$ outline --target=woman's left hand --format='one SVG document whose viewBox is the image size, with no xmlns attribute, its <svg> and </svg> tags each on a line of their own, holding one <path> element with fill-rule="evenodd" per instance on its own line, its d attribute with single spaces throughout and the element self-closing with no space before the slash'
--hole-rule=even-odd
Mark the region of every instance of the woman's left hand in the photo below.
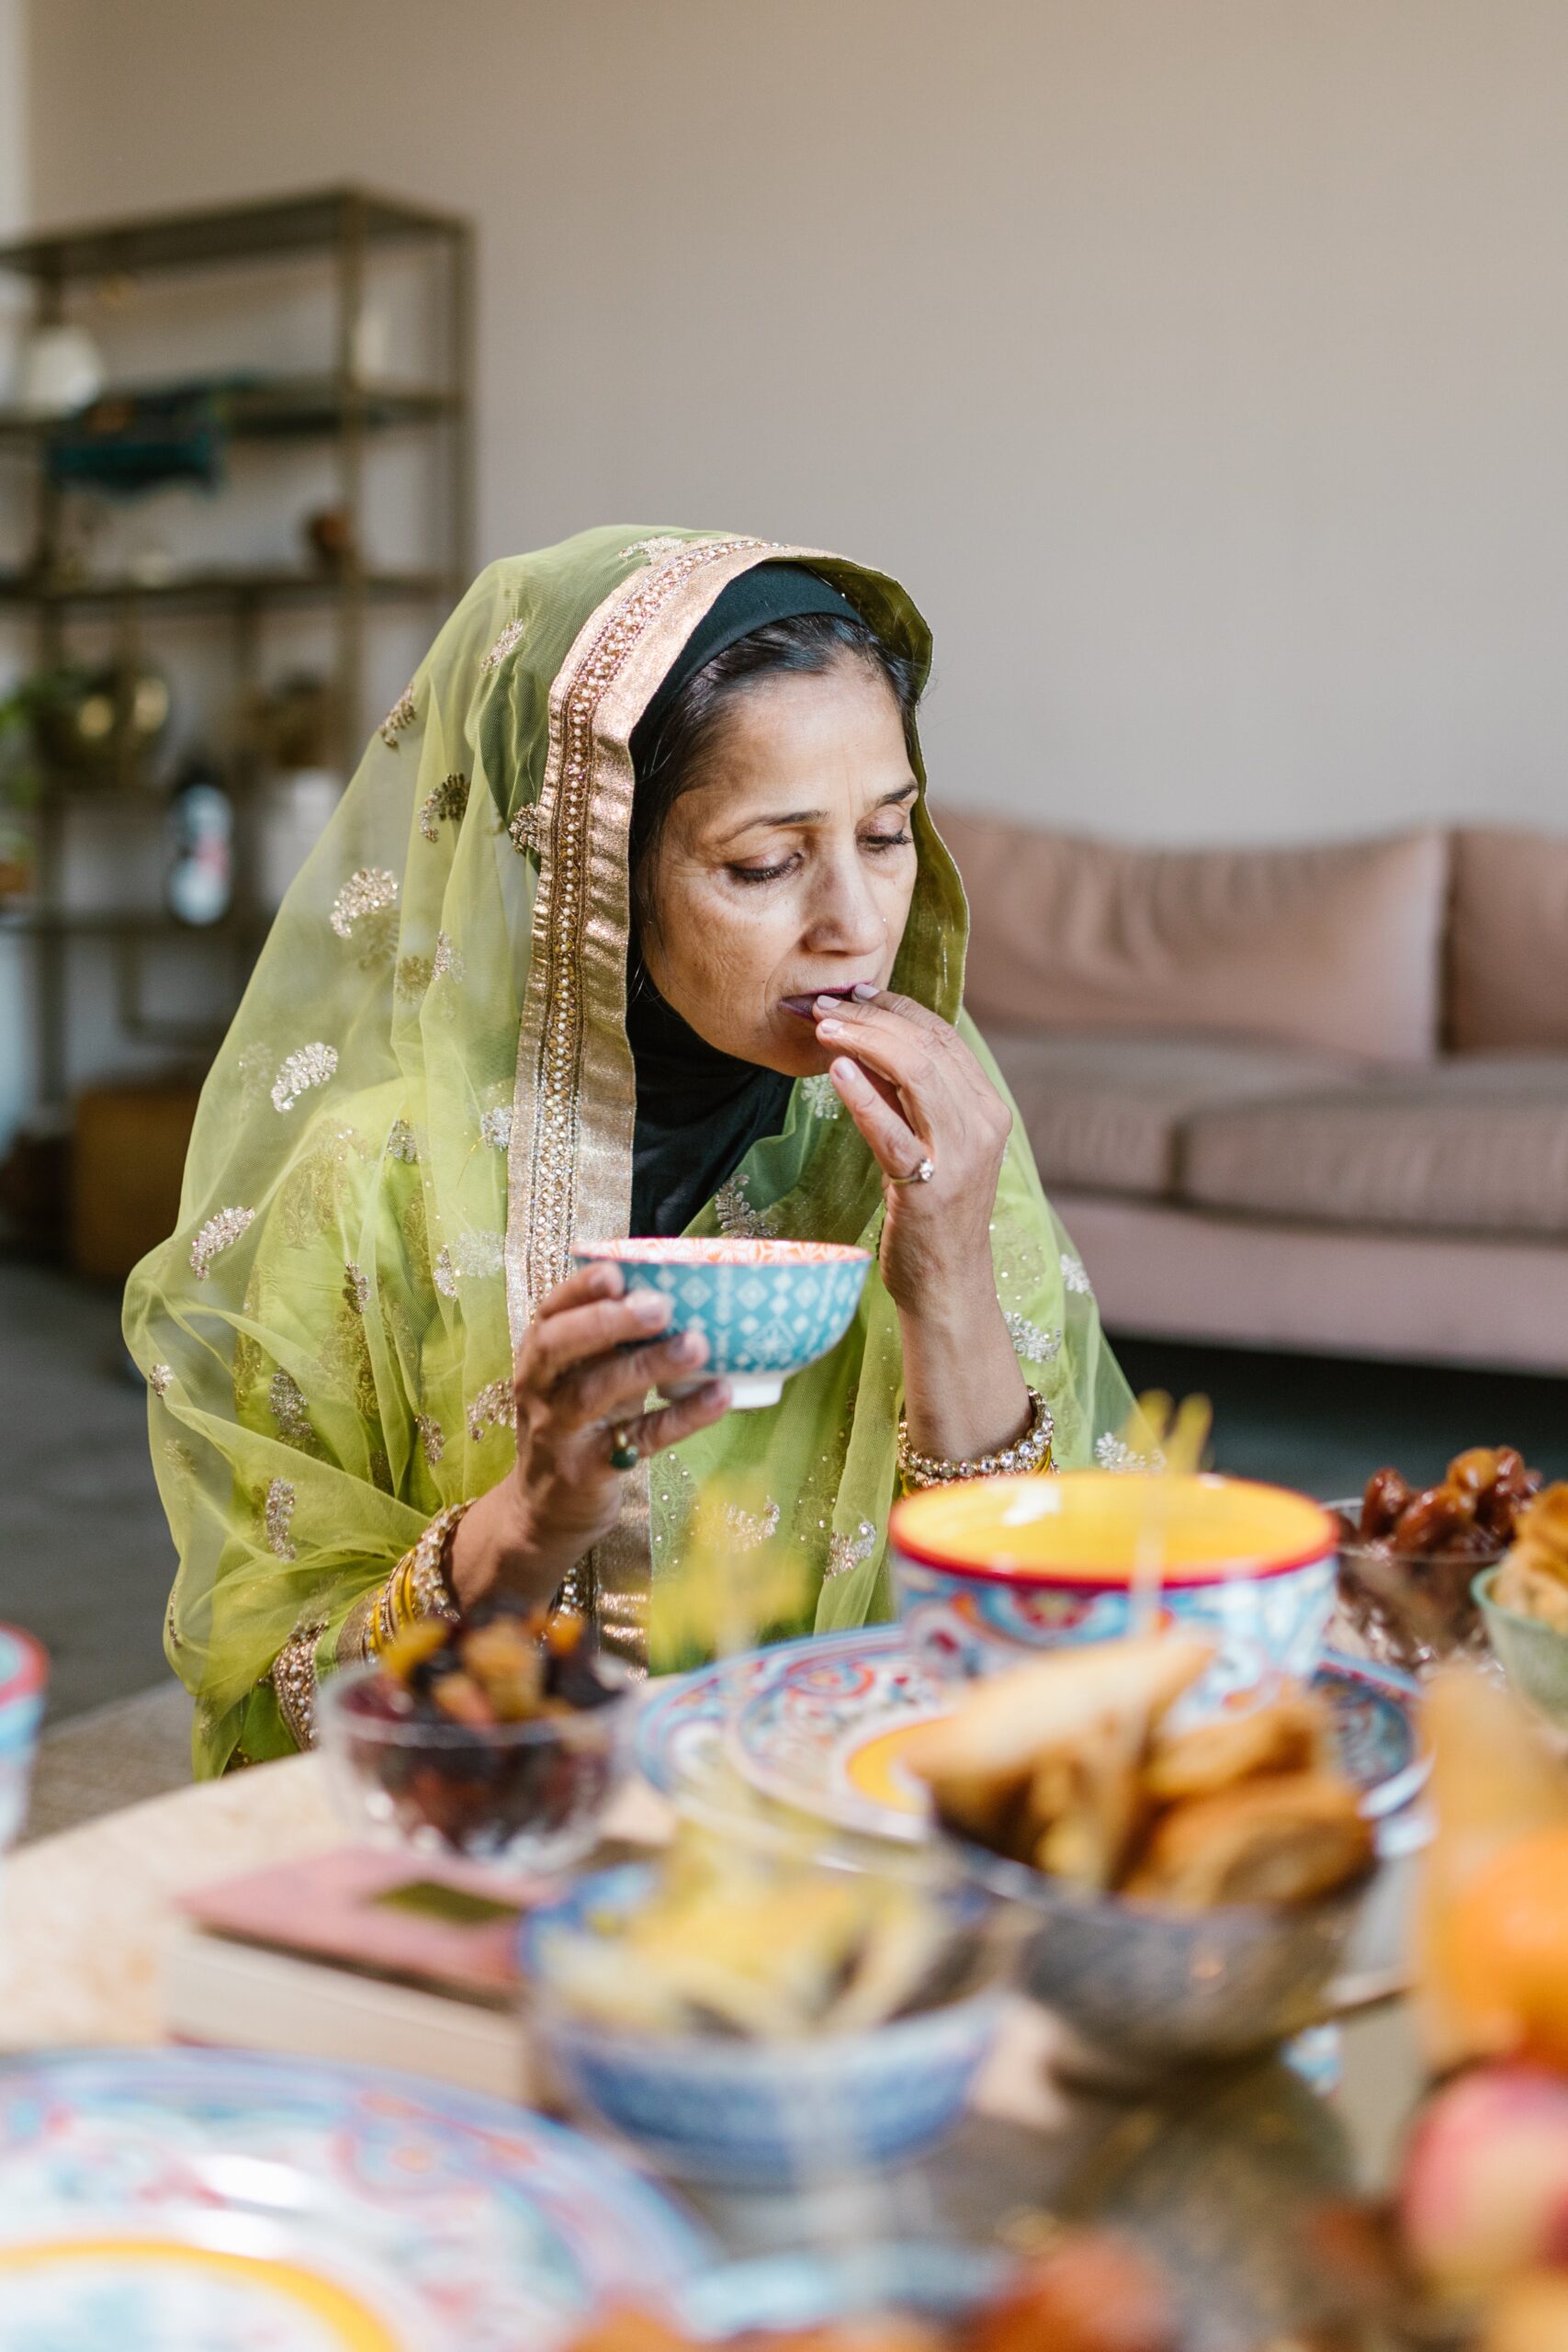
<svg viewBox="0 0 1568 2352">
<path fill-rule="evenodd" d="M 836 1090 L 882 1169 L 886 1209 L 879 1259 L 884 1281 L 900 1312 L 945 1314 L 972 1300 L 976 1283 L 995 1300 L 989 1227 L 1010 1125 L 1010 1113 L 968 1046 L 951 1025 L 908 997 L 879 990 L 866 997 L 817 999 L 817 1037 L 833 1056 L 830 1073 Z M 907 1182 L 926 1163 L 932 1169 L 928 1181 Z"/>
</svg>

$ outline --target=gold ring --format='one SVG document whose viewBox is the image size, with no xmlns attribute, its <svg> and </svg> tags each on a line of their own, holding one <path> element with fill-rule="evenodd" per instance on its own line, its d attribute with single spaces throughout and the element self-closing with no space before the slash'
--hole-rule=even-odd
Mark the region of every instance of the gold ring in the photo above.
<svg viewBox="0 0 1568 2352">
<path fill-rule="evenodd" d="M 923 1157 L 914 1172 L 902 1176 L 892 1176 L 888 1180 L 892 1184 L 900 1185 L 929 1182 L 935 1174 L 934 1162 L 928 1157 Z"/>
</svg>

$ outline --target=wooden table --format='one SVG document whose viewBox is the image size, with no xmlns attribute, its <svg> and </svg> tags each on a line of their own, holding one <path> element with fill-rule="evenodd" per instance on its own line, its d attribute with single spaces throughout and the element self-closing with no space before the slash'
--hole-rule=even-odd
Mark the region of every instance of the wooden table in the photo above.
<svg viewBox="0 0 1568 2352">
<path fill-rule="evenodd" d="M 1419 2079 L 1405 2007 L 1392 2003 L 1344 2025 L 1342 2087 L 1326 2102 L 1280 2064 L 1193 2080 L 1160 2098 L 1119 2100 L 1064 2091 L 1050 2075 L 1051 2028 L 1021 2003 L 1010 2016 L 963 2132 L 930 2163 L 893 2180 L 823 2192 L 818 2203 L 777 2197 L 706 2196 L 695 2200 L 734 2247 L 942 2233 L 1024 2244 L 1055 2214 L 1098 2215 L 1138 2229 L 1185 2282 L 1201 2352 L 1225 2352 L 1309 2317 L 1319 2279 L 1305 2216 L 1324 2196 L 1383 2180 Z M 161 2039 L 160 1967 L 180 1895 L 204 1883 L 327 1849 L 344 1838 L 319 1758 L 266 1765 L 131 1806 L 13 1854 L 0 1876 L 0 2049 L 15 2052 L 74 2044 L 145 2044 Z M 654 1843 L 667 1832 L 667 1807 L 640 1783 L 619 1804 L 607 1827 L 617 1838 Z"/>
</svg>

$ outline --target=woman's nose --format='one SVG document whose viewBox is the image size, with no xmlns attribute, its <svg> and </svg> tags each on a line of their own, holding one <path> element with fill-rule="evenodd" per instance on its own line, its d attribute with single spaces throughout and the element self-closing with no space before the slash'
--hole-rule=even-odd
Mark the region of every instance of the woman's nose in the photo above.
<svg viewBox="0 0 1568 2352">
<path fill-rule="evenodd" d="M 857 857 L 825 867 L 809 910 L 805 943 L 818 953 L 863 956 L 880 948 L 886 932 L 886 922 L 861 860 Z"/>
</svg>

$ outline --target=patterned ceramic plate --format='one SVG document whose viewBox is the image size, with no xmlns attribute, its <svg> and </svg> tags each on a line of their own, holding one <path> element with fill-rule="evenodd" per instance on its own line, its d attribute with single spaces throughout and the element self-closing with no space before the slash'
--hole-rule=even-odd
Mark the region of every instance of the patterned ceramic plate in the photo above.
<svg viewBox="0 0 1568 2352">
<path fill-rule="evenodd" d="M 682 1679 L 649 1701 L 638 1721 L 638 1763 L 653 1786 L 672 1796 L 716 1798 L 727 1761 L 752 1789 L 856 1833 L 914 1842 L 925 1835 L 920 1790 L 901 1760 L 914 1729 L 946 1712 L 951 1696 L 910 1658 L 897 1624 L 861 1628 L 779 1645 Z M 1390 1668 L 1330 1654 L 1314 1682 L 1332 1711 L 1342 1766 L 1362 1791 L 1368 1817 L 1382 1817 L 1409 1802 L 1427 1777 L 1411 1709 L 1415 1683 Z"/>
<path fill-rule="evenodd" d="M 685 2279 L 710 2258 L 706 2245 L 672 2205 L 622 2165 L 570 2132 L 512 2107 L 389 2074 L 195 2051 L 74 2054 L 0 2067 L 0 2343 L 14 2352 L 505 2352 L 552 2346 L 604 2293 L 638 2294 Z"/>
</svg>

